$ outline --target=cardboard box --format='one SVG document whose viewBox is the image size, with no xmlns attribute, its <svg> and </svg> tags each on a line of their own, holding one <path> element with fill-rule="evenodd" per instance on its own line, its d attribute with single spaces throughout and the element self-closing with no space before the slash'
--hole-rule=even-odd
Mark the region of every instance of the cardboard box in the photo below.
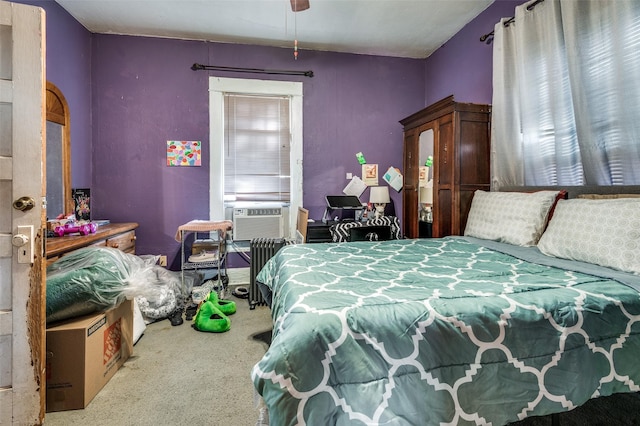
<svg viewBox="0 0 640 426">
<path fill-rule="evenodd" d="M 46 368 L 46 412 L 81 409 L 87 406 L 133 352 L 133 301 L 127 300 L 117 307 L 102 313 L 94 314 L 56 324 L 46 330 L 47 363 Z"/>
</svg>

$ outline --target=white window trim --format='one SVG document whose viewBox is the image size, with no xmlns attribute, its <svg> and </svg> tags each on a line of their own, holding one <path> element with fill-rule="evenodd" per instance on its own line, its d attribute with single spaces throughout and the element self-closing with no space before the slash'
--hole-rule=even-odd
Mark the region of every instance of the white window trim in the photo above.
<svg viewBox="0 0 640 426">
<path fill-rule="evenodd" d="M 289 235 L 295 235 L 297 211 L 303 204 L 303 146 L 302 111 L 303 101 L 302 97 L 303 89 L 301 82 L 293 82 L 231 78 L 209 77 L 210 144 L 210 220 L 216 221 L 225 219 L 224 192 L 224 159 L 223 155 L 224 137 L 224 93 L 230 93 L 291 96 L 291 144 L 290 148 L 291 172 L 290 188 L 291 194 L 289 222 Z"/>
</svg>

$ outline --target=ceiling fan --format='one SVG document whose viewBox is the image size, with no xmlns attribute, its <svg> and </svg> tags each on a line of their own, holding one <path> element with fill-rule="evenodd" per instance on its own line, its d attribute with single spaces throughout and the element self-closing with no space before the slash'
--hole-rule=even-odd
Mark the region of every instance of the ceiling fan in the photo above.
<svg viewBox="0 0 640 426">
<path fill-rule="evenodd" d="M 291 6 L 293 12 L 298 12 L 306 10 L 310 8 L 310 5 L 309 0 L 290 0 Z"/>
</svg>

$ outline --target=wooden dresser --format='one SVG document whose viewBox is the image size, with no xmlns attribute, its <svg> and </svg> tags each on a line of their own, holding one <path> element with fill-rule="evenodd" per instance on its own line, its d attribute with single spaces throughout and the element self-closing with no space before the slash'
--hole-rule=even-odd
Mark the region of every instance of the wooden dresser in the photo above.
<svg viewBox="0 0 640 426">
<path fill-rule="evenodd" d="M 62 256 L 67 253 L 77 249 L 89 246 L 105 246 L 119 249 L 127 253 L 135 254 L 135 240 L 136 242 L 135 230 L 138 226 L 138 223 L 114 223 L 105 225 L 99 227 L 96 233 L 87 235 L 68 235 L 61 237 L 57 237 L 47 238 L 45 249 L 45 253 L 48 265 L 54 262 Z"/>
</svg>

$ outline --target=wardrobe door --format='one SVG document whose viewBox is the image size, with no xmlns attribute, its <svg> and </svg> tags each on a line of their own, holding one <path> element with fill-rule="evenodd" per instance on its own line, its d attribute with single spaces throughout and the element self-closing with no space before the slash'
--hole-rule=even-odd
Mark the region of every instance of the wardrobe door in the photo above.
<svg viewBox="0 0 640 426">
<path fill-rule="evenodd" d="M 454 176 L 455 168 L 453 159 L 455 147 L 453 112 L 439 118 L 436 122 L 435 143 L 434 174 L 436 177 L 434 184 L 434 210 L 433 237 L 441 237 L 453 234 L 452 233 L 454 198 Z"/>
<path fill-rule="evenodd" d="M 404 174 L 403 181 L 403 233 L 406 238 L 416 238 L 418 235 L 418 190 L 419 168 L 418 162 L 419 160 L 419 135 L 417 127 L 404 132 L 404 144 L 403 167 Z"/>
<path fill-rule="evenodd" d="M 459 140 L 456 158 L 456 173 L 455 180 L 458 187 L 458 199 L 454 227 L 455 233 L 463 236 L 474 192 L 477 190 L 490 191 L 490 113 L 486 110 L 481 112 L 475 111 L 460 112 L 457 122 Z"/>
</svg>

